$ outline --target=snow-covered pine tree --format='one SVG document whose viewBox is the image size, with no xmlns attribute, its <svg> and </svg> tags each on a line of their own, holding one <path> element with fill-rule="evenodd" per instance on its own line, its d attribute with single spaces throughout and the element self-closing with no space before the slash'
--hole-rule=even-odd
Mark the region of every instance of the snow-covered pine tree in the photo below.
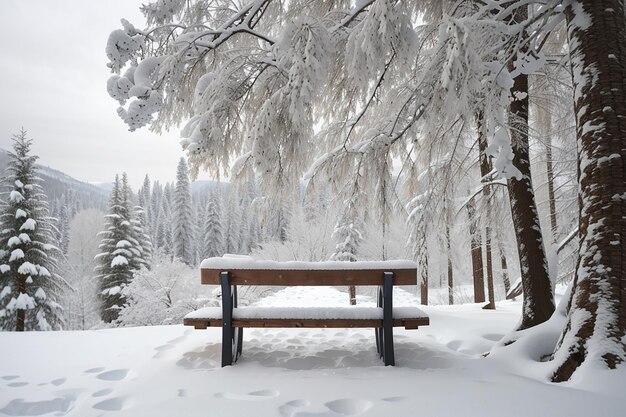
<svg viewBox="0 0 626 417">
<path fill-rule="evenodd" d="M 121 180 L 117 174 L 111 194 L 109 212 L 105 217 L 106 221 L 105 230 L 99 234 L 102 238 L 99 248 L 101 252 L 96 256 L 97 264 L 95 271 L 99 286 L 99 293 L 101 304 L 100 314 L 103 321 L 110 323 L 117 319 L 119 309 L 124 305 L 124 297 L 121 290 L 132 281 L 133 273 L 138 270 L 143 263 L 141 257 L 141 252 L 138 241 L 135 237 L 132 223 L 129 191 L 126 180 Z"/>
<path fill-rule="evenodd" d="M 345 212 L 337 223 L 332 235 L 332 237 L 337 243 L 335 248 L 335 252 L 331 255 L 331 260 L 342 261 L 356 262 L 358 248 L 363 237 L 357 222 L 357 209 L 353 206 L 349 205 Z M 353 286 L 349 286 L 349 300 L 351 305 L 356 305 L 356 288 Z"/>
<path fill-rule="evenodd" d="M 173 204 L 173 189 L 171 183 L 166 183 L 163 188 L 163 192 L 160 199 L 161 205 L 161 211 L 159 215 L 158 230 L 159 247 L 163 249 L 164 253 L 174 257 L 173 236 L 173 212 L 172 208 Z"/>
<path fill-rule="evenodd" d="M 214 193 L 209 199 L 206 210 L 206 219 L 204 225 L 204 230 L 203 239 L 204 245 L 202 255 L 205 258 L 222 256 L 224 253 L 224 235 L 221 218 L 219 199 Z"/>
<path fill-rule="evenodd" d="M 55 245 L 55 228 L 48 214 L 47 199 L 40 186 L 35 163 L 38 157 L 30 154 L 32 139 L 27 138 L 27 133 L 23 130 L 18 134 L 13 136 L 13 153 L 9 153 L 9 161 L 4 181 L 5 199 L 0 210 L 0 328 L 7 330 L 48 330 L 59 329 L 63 326 L 62 308 L 58 303 L 63 290 L 67 289 L 68 285 L 57 273 L 57 257 L 61 255 L 60 251 Z"/>
<path fill-rule="evenodd" d="M 195 226 L 194 231 L 193 243 L 192 248 L 194 257 L 193 264 L 197 265 L 203 260 L 204 242 L 203 238 L 204 232 L 204 226 L 206 223 L 206 216 L 208 200 L 208 195 L 204 195 L 199 198 L 194 198 L 192 204 L 193 204 L 194 222 Z"/>
<path fill-rule="evenodd" d="M 239 253 L 239 232 L 241 216 L 241 209 L 239 203 L 239 196 L 237 191 L 231 186 L 229 194 L 227 197 L 227 211 L 221 215 L 223 215 L 223 221 L 226 226 L 224 238 L 224 249 L 226 253 L 230 253 L 232 254 Z"/>
<path fill-rule="evenodd" d="M 173 225 L 172 236 L 174 248 L 174 255 L 179 258 L 189 266 L 193 266 L 193 244 L 194 230 L 191 195 L 190 184 L 187 165 L 185 159 L 181 158 L 178 164 L 177 171 L 176 183 L 173 195 L 173 205 L 172 209 Z"/>
<path fill-rule="evenodd" d="M 151 268 L 152 254 L 152 242 L 150 236 L 146 231 L 147 223 L 144 208 L 139 205 L 133 207 L 131 221 L 133 228 L 133 234 L 138 243 L 138 248 L 141 254 L 140 259 L 141 265 L 149 269 Z"/>
</svg>

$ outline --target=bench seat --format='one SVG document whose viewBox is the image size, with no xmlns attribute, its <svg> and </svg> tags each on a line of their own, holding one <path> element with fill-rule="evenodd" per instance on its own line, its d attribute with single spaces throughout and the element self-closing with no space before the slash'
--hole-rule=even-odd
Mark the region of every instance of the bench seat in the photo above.
<svg viewBox="0 0 626 417">
<path fill-rule="evenodd" d="M 354 328 L 371 328 L 382 327 L 383 309 L 379 307 L 239 307 L 233 310 L 233 326 L 250 327 L 267 327 Z M 200 329 L 222 326 L 222 307 L 206 307 L 187 314 L 184 319 L 184 324 Z M 394 307 L 393 312 L 393 326 L 412 329 L 429 324 L 429 319 L 426 313 L 416 307 Z"/>
</svg>

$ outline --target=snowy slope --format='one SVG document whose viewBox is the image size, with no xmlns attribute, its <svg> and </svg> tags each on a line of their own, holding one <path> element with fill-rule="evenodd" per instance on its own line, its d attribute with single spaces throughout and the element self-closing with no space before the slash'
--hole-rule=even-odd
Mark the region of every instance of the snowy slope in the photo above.
<svg viewBox="0 0 626 417">
<path fill-rule="evenodd" d="M 79 332 L 17 333 L 0 333 L 0 415 L 103 416 L 267 417 L 358 416 L 569 416 L 622 416 L 626 403 L 623 388 L 626 381 L 626 369 L 602 373 L 595 379 L 557 385 L 546 382 L 543 376 L 549 365 L 535 360 L 528 366 L 529 358 L 500 354 L 481 357 L 519 320 L 520 302 L 502 302 L 496 311 L 483 311 L 476 305 L 426 307 L 432 325 L 415 331 L 395 330 L 397 367 L 384 367 L 376 356 L 372 329 L 245 329 L 244 356 L 234 367 L 220 368 L 221 329 L 195 330 L 178 326 L 126 328 Z M 262 301 L 259 306 L 310 305 L 344 305 L 348 295 L 333 288 L 288 288 Z M 417 303 L 412 295 L 399 290 L 395 302 L 397 306 Z M 359 303 L 371 304 L 372 300 L 361 296 Z"/>
</svg>

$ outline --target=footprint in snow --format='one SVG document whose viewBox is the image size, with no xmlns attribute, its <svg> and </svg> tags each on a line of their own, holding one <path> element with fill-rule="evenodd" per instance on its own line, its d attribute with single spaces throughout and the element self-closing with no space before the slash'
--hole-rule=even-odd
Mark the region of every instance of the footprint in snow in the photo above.
<svg viewBox="0 0 626 417">
<path fill-rule="evenodd" d="M 7 376 L 2 376 L 1 378 L 8 381 L 13 380 L 19 378 L 19 376 L 17 375 L 5 375 Z"/>
<path fill-rule="evenodd" d="M 505 336 L 501 334 L 485 334 L 481 336 L 485 339 L 496 342 L 500 340 Z"/>
<path fill-rule="evenodd" d="M 166 342 L 168 344 L 177 344 L 187 339 L 188 338 L 184 335 L 173 339 Z M 185 334 L 187 334 L 186 332 Z"/>
<path fill-rule="evenodd" d="M 65 378 L 59 378 L 52 381 L 51 380 L 51 384 L 55 386 L 59 386 L 65 383 L 67 379 Z"/>
<path fill-rule="evenodd" d="M 97 367 L 95 368 L 91 368 L 84 371 L 84 373 L 96 373 L 104 371 L 107 368 L 101 367 Z"/>
<path fill-rule="evenodd" d="M 381 400 L 388 402 L 404 402 L 408 400 L 409 398 L 410 397 L 402 396 L 397 396 L 393 397 L 384 398 Z"/>
<path fill-rule="evenodd" d="M 233 400 L 261 400 L 273 398 L 278 397 L 280 394 L 279 390 L 268 389 L 264 390 L 253 391 L 246 394 L 239 394 L 227 392 L 221 393 L 216 393 L 214 396 L 217 398 L 223 398 Z"/>
<path fill-rule="evenodd" d="M 12 387 L 20 387 L 28 385 L 28 383 L 26 382 L 15 382 L 7 384 L 7 386 Z"/>
<path fill-rule="evenodd" d="M 60 413 L 60 415 L 64 415 L 72 408 L 75 401 L 75 397 L 71 395 L 66 395 L 68 396 L 56 398 L 49 400 L 30 402 L 20 398 L 10 401 L 4 408 L 0 409 L 0 414 L 3 414 L 11 416 L 24 416 L 39 415 L 53 413 Z"/>
<path fill-rule="evenodd" d="M 311 405 L 311 402 L 307 400 L 293 400 L 287 402 L 279 407 L 278 408 L 279 413 L 284 417 L 294 417 L 299 409 L 307 407 Z"/>
<path fill-rule="evenodd" d="M 368 410 L 373 406 L 373 403 L 367 400 L 359 399 L 338 399 L 324 404 L 327 408 L 336 413 L 346 415 L 357 415 L 363 413 Z"/>
<path fill-rule="evenodd" d="M 96 377 L 99 379 L 107 381 L 119 381 L 125 378 L 128 374 L 129 370 L 127 369 L 117 369 L 115 370 L 108 371 L 100 373 Z"/>
<path fill-rule="evenodd" d="M 116 397 L 114 398 L 107 399 L 97 403 L 91 407 L 98 410 L 109 411 L 121 411 L 124 406 L 126 401 L 124 397 Z"/>
<path fill-rule="evenodd" d="M 172 349 L 176 346 L 172 344 L 167 343 L 169 344 L 162 345 L 155 348 L 153 349 L 155 350 L 159 352 L 160 352 Z"/>
<path fill-rule="evenodd" d="M 107 388 L 109 389 L 105 389 L 97 391 L 92 394 L 92 397 L 96 397 L 94 398 L 105 396 L 113 392 L 113 389 Z"/>
</svg>

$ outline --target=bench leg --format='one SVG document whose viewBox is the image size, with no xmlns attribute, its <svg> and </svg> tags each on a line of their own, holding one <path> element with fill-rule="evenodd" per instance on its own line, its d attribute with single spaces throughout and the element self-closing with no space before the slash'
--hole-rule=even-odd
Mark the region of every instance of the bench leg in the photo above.
<svg viewBox="0 0 626 417">
<path fill-rule="evenodd" d="M 393 273 L 389 272 L 384 272 L 383 299 L 383 327 L 382 331 L 383 335 L 382 339 L 383 341 L 383 358 L 385 366 L 395 366 L 395 358 L 393 340 L 393 304 L 392 300 L 393 280 Z"/>
<path fill-rule="evenodd" d="M 233 340 L 234 346 L 233 350 L 234 362 L 237 361 L 242 352 L 243 338 L 243 327 L 238 327 L 233 329 Z M 238 305 L 238 301 L 237 286 L 232 286 L 233 298 L 233 306 L 235 309 Z"/>
<path fill-rule="evenodd" d="M 382 336 L 383 338 L 382 328 L 375 328 L 375 335 L 377 352 L 380 358 L 383 358 L 383 343 Z M 382 286 L 379 286 L 377 296 L 377 307 L 382 308 L 383 304 L 383 297 Z"/>
<path fill-rule="evenodd" d="M 222 294 L 222 307 L 223 311 L 222 320 L 223 324 L 222 331 L 222 367 L 232 365 L 233 363 L 233 333 L 232 322 L 233 302 L 229 280 L 229 272 L 222 272 L 220 275 Z"/>
</svg>

